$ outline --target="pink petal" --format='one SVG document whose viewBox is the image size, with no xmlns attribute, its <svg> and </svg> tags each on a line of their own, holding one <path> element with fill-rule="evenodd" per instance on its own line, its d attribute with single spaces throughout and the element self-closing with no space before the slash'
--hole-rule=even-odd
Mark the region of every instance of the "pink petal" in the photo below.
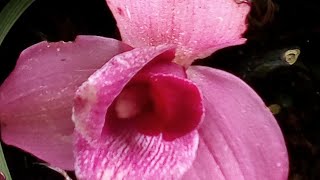
<svg viewBox="0 0 320 180">
<path fill-rule="evenodd" d="M 112 12 L 117 22 L 121 35 L 123 41 L 134 47 L 139 47 L 163 44 L 174 44 L 178 46 L 176 53 L 177 53 L 175 61 L 182 65 L 190 65 L 194 59 L 206 57 L 217 50 L 225 47 L 244 43 L 245 39 L 241 38 L 242 33 L 246 30 L 245 18 L 250 8 L 248 4 L 244 3 L 238 4 L 233 0 L 186 0 L 182 1 L 154 0 L 142 0 L 138 1 L 126 0 L 106 0 L 108 5 Z"/>
<path fill-rule="evenodd" d="M 164 141 L 161 136 L 147 136 L 125 129 L 122 131 L 115 135 L 109 135 L 106 141 L 95 143 L 89 143 L 80 135 L 76 136 L 76 146 L 75 150 L 76 154 L 76 175 L 79 180 L 84 179 L 96 180 L 97 179 L 178 179 L 190 168 L 196 155 L 198 144 L 198 133 L 194 131 L 185 136 L 174 141 Z"/>
<path fill-rule="evenodd" d="M 202 91 L 204 98 L 204 104 L 206 108 L 205 118 L 199 130 L 200 142 L 196 160 L 194 161 L 192 169 L 185 174 L 184 179 L 225 179 L 266 180 L 283 180 L 288 178 L 288 158 L 285 143 L 280 129 L 275 119 L 258 95 L 247 85 L 235 76 L 222 71 L 204 67 L 191 67 L 187 72 L 191 80 L 195 82 Z"/>
<path fill-rule="evenodd" d="M 74 125 L 71 120 L 73 99 L 76 89 L 98 68 L 115 55 L 130 49 L 128 46 L 116 40 L 101 37 L 91 36 L 79 36 L 75 42 L 60 42 L 54 43 L 42 42 L 32 46 L 22 52 L 19 58 L 15 69 L 0 87 L 0 105 L 1 135 L 5 143 L 16 146 L 31 153 L 54 166 L 57 166 L 64 169 L 74 169 L 74 163 L 72 147 Z"/>
<path fill-rule="evenodd" d="M 75 151 L 76 161 L 76 174 L 79 179 L 121 179 L 125 178 L 134 179 L 150 179 L 179 178 L 191 167 L 198 145 L 198 133 L 194 131 L 201 119 L 203 110 L 201 102 L 201 96 L 195 85 L 185 78 L 186 74 L 180 66 L 170 63 L 175 55 L 170 46 L 138 48 L 116 56 L 90 77 L 79 89 L 76 94 L 73 118 L 76 125 L 76 147 Z M 148 111 L 148 107 L 144 106 L 144 102 L 148 97 L 148 88 L 150 88 L 153 97 L 156 102 L 162 100 L 166 101 L 150 106 L 155 106 L 155 110 Z M 163 135 L 155 132 L 158 125 L 163 125 L 156 120 L 162 119 L 169 120 L 165 125 Z M 191 95 L 195 96 L 182 101 L 183 95 Z M 147 110 L 146 115 L 142 114 L 136 115 L 141 110 Z M 176 123 L 187 128 L 188 134 L 182 127 L 177 127 Z M 144 107 L 135 111 L 136 106 Z M 172 141 L 164 140 L 165 135 Z M 117 102 L 124 100 L 124 104 Z M 146 129 L 145 125 L 152 129 Z M 177 110 L 175 113 L 169 111 Z M 191 119 L 191 124 L 187 119 Z M 170 100 L 173 102 L 165 102 Z"/>
</svg>

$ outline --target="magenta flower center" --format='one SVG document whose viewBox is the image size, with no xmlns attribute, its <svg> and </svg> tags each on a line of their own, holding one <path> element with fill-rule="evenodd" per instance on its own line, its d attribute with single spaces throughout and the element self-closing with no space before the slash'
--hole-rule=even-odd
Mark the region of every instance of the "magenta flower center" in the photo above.
<svg viewBox="0 0 320 180">
<path fill-rule="evenodd" d="M 113 117 L 109 125 L 115 129 L 122 130 L 126 128 L 130 128 L 136 130 L 144 135 L 155 136 L 162 134 L 164 139 L 170 141 L 183 136 L 196 129 L 202 118 L 203 110 L 200 94 L 198 88 L 187 79 L 184 69 L 179 65 L 172 63 L 158 63 L 154 64 L 151 64 L 138 73 L 124 88 L 109 108 L 106 117 Z"/>
</svg>

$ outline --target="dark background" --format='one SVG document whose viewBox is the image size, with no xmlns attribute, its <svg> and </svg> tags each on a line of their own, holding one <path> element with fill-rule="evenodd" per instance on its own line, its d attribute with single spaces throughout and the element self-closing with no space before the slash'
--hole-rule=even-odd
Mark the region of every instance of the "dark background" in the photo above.
<svg viewBox="0 0 320 180">
<path fill-rule="evenodd" d="M 315 180 L 320 179 L 320 85 L 320 2 L 313 0 L 255 0 L 248 19 L 249 28 L 244 36 L 248 38 L 248 42 L 244 45 L 224 49 L 203 60 L 196 62 L 199 64 L 219 68 L 237 75 L 253 87 L 264 100 L 267 105 L 276 104 L 281 108 L 279 113 L 275 115 L 285 136 L 290 158 L 290 174 L 289 179 L 296 180 Z M 13 69 L 20 52 L 31 45 L 44 40 L 53 41 L 66 40 L 73 40 L 77 34 L 87 34 L 111 37 L 119 39 L 120 37 L 113 18 L 106 5 L 104 0 L 36 0 L 19 19 L 11 30 L 0 48 L 0 84 Z M 14 180 L 26 179 L 30 180 L 51 179 L 64 179 L 61 175 L 39 164 L 37 159 L 15 148 L 4 145 L 4 151 L 11 174 Z M 290 66 L 282 62 L 281 58 L 285 50 L 299 48 L 301 52 L 297 62 Z M 4 7 L 8 0 L 0 0 L 0 9 Z M 70 176 L 74 177 L 71 171 Z"/>
</svg>

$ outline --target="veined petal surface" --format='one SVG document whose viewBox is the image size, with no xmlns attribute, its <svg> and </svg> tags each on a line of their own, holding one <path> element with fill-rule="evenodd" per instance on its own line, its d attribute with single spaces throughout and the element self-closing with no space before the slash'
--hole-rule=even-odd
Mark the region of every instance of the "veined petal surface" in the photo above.
<svg viewBox="0 0 320 180">
<path fill-rule="evenodd" d="M 161 44 L 175 44 L 177 48 L 175 61 L 182 65 L 188 66 L 196 59 L 206 57 L 217 50 L 225 47 L 244 43 L 245 39 L 241 37 L 246 28 L 245 18 L 251 7 L 245 3 L 236 4 L 235 0 L 141 0 L 137 1 L 129 0 L 106 0 L 106 1 L 114 16 L 121 34 L 122 40 L 133 47 L 153 46 Z"/>
<path fill-rule="evenodd" d="M 238 78 L 226 72 L 206 67 L 196 66 L 191 66 L 187 72 L 189 79 L 196 83 L 203 94 L 205 110 L 205 117 L 198 131 L 200 140 L 196 159 L 193 164 L 193 167 L 185 174 L 184 179 L 193 179 L 240 180 L 254 180 L 258 179 L 265 180 L 284 180 L 288 178 L 288 157 L 286 148 L 282 133 L 275 119 L 269 110 L 260 98 L 251 88 Z"/>
<path fill-rule="evenodd" d="M 13 145 L 31 153 L 41 159 L 54 166 L 70 170 L 74 168 L 73 150 L 73 135 L 74 125 L 71 119 L 72 113 L 73 98 L 76 90 L 95 70 L 99 68 L 114 56 L 132 48 L 116 40 L 95 36 L 80 36 L 73 42 L 56 42 L 54 43 L 42 42 L 32 46 L 22 52 L 18 60 L 14 70 L 0 87 L 0 110 L 1 132 L 2 139 L 6 144 Z"/>
</svg>

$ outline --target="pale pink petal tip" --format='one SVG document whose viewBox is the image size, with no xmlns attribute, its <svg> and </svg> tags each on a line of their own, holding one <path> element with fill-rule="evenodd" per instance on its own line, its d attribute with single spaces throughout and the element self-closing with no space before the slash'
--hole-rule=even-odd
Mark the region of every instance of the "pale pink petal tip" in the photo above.
<svg viewBox="0 0 320 180">
<path fill-rule="evenodd" d="M 115 55 L 131 49 L 128 46 L 116 40 L 94 36 L 80 36 L 73 42 L 58 42 L 54 43 L 42 42 L 32 46 L 22 52 L 17 62 L 15 69 L 0 87 L 0 109 L 1 131 L 2 140 L 9 145 L 13 145 L 31 153 L 53 166 L 70 170 L 74 168 L 74 163 L 72 147 L 74 125 L 71 120 L 73 100 L 74 94 L 76 90 L 92 73 Z"/>
<path fill-rule="evenodd" d="M 238 3 L 234 0 L 196 0 L 174 1 L 154 0 L 156 1 L 144 0 L 140 1 L 122 0 L 106 0 L 106 1 L 114 16 L 121 34 L 122 40 L 126 43 L 134 47 L 139 47 L 164 44 L 175 44 L 177 48 L 175 61 L 182 65 L 190 65 L 193 60 L 206 57 L 217 50 L 225 47 L 244 43 L 245 39 L 242 38 L 242 34 L 246 29 L 246 17 L 251 7 L 246 3 Z"/>
<path fill-rule="evenodd" d="M 184 179 L 214 179 L 218 180 L 222 179 L 253 180 L 259 179 L 264 180 L 286 180 L 288 177 L 288 156 L 284 139 L 276 120 L 260 98 L 251 88 L 238 78 L 228 73 L 218 70 L 212 68 L 191 66 L 187 73 L 189 77 L 199 88 L 202 91 L 204 99 L 203 103 L 206 109 L 205 117 L 198 131 L 200 139 L 198 153 L 191 169 L 185 174 Z"/>
<path fill-rule="evenodd" d="M 76 173 L 79 178 L 102 179 L 143 178 L 147 179 L 154 178 L 177 178 L 182 176 L 190 167 L 195 156 L 198 145 L 198 135 L 196 129 L 201 121 L 203 114 L 202 98 L 198 89 L 191 81 L 187 80 L 184 69 L 180 66 L 171 62 L 174 56 L 171 46 L 163 46 L 139 48 L 116 56 L 90 77 L 79 89 L 76 94 L 73 118 L 76 125 L 77 136 L 75 153 L 76 159 Z"/>
</svg>

